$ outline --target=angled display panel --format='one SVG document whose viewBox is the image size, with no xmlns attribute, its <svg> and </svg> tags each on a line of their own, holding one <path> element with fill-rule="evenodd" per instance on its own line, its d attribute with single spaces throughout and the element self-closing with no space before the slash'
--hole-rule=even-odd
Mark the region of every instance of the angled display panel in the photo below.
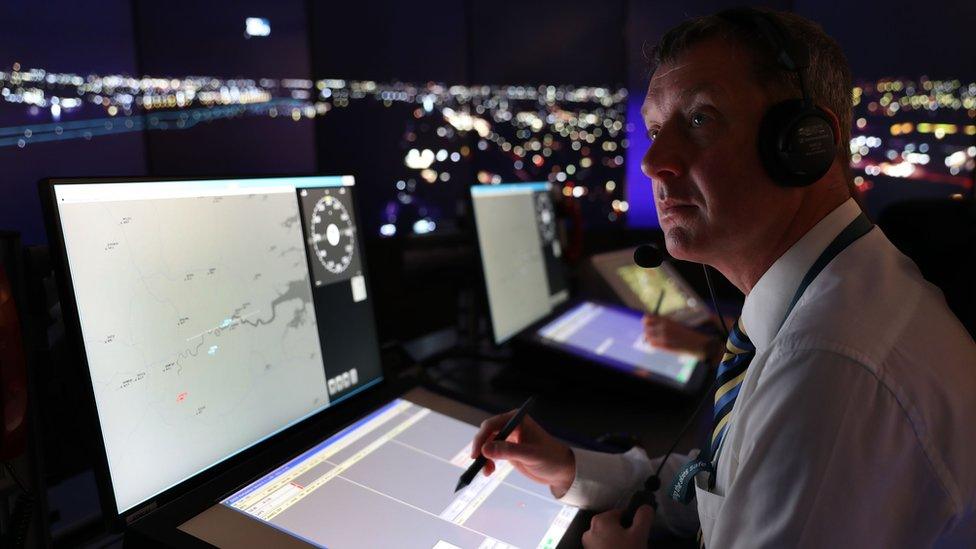
<svg viewBox="0 0 976 549">
<path fill-rule="evenodd" d="M 64 257 L 69 307 L 75 305 L 116 513 L 125 515 L 169 489 L 382 379 L 373 315 L 368 294 L 352 199 L 353 177 L 331 177 L 146 181 L 53 181 L 49 185 L 56 236 Z"/>
<path fill-rule="evenodd" d="M 557 234 L 550 184 L 542 182 L 473 186 L 471 190 L 479 245 L 495 342 L 500 344 L 549 313 L 558 305 L 566 301 L 569 295 L 561 263 L 562 250 Z"/>
</svg>

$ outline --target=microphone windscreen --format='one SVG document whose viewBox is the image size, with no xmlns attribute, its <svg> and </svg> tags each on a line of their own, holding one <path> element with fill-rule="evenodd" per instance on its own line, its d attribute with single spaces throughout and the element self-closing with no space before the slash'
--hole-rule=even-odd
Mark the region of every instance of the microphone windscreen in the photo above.
<svg viewBox="0 0 976 549">
<path fill-rule="evenodd" d="M 660 266 L 664 260 L 664 254 L 656 245 L 650 244 L 645 244 L 637 247 L 634 252 L 634 263 L 643 268 L 655 268 Z"/>
</svg>

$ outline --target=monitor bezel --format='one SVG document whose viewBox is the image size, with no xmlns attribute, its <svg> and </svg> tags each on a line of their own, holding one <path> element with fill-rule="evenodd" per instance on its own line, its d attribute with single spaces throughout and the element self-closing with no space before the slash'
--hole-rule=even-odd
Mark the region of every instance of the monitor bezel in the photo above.
<svg viewBox="0 0 976 549">
<path fill-rule="evenodd" d="M 162 176 L 132 176 L 45 178 L 38 182 L 38 189 L 48 237 L 52 266 L 58 281 L 58 293 L 70 352 L 75 353 L 83 377 L 87 382 L 82 389 L 87 406 L 88 420 L 81 422 L 88 425 L 96 481 L 105 526 L 113 531 L 121 531 L 129 524 L 174 500 L 189 489 L 209 481 L 253 458 L 278 442 L 293 436 L 338 407 L 347 408 L 371 395 L 379 392 L 389 384 L 390 375 L 380 356 L 381 377 L 358 393 L 345 398 L 258 442 L 251 445 L 124 511 L 119 510 L 109 469 L 108 458 L 97 409 L 90 367 L 85 349 L 79 313 L 66 252 L 64 234 L 55 189 L 56 185 L 210 181 L 223 180 L 259 180 L 263 179 L 341 177 L 349 174 L 263 174 L 259 176 L 245 175 Z M 350 194 L 359 234 L 363 234 L 356 179 L 350 187 Z M 368 271 L 365 241 L 360 239 L 361 264 L 368 294 L 375 296 Z M 377 335 L 375 304 L 370 301 L 373 322 Z"/>
<path fill-rule="evenodd" d="M 522 185 L 543 184 L 548 186 L 547 192 L 549 192 L 555 207 L 556 201 L 552 194 L 554 186 L 550 181 L 513 181 L 496 184 L 475 184 L 470 186 L 467 194 L 468 206 L 472 221 L 471 234 L 478 267 L 478 276 L 480 280 L 480 299 L 488 313 L 486 325 L 487 334 L 493 346 L 500 347 L 513 341 L 527 333 L 537 324 L 572 302 L 572 290 L 564 261 L 560 260 L 560 268 L 567 285 L 567 298 L 559 303 L 552 305 L 549 312 L 499 341 L 496 335 L 492 315 L 492 311 L 479 232 L 478 231 L 478 217 L 474 205 L 474 197 L 475 189 L 484 187 L 501 188 L 507 185 Z"/>
</svg>

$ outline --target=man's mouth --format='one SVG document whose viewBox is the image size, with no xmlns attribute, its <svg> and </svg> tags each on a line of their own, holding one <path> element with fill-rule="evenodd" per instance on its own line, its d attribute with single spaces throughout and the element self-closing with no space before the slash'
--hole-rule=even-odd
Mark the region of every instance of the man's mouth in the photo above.
<svg viewBox="0 0 976 549">
<path fill-rule="evenodd" d="M 659 209 L 662 215 L 667 214 L 678 214 L 685 213 L 697 208 L 697 206 L 690 202 L 682 201 L 671 199 L 666 199 L 658 201 Z"/>
</svg>

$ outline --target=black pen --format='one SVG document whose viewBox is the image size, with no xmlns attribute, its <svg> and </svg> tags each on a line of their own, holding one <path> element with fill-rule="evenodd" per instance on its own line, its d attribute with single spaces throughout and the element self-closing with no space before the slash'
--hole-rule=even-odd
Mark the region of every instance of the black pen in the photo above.
<svg viewBox="0 0 976 549">
<path fill-rule="evenodd" d="M 510 419 L 492 441 L 501 441 L 506 439 L 519 424 L 534 401 L 536 397 L 533 395 L 528 398 Z M 483 455 L 479 455 L 475 460 L 460 477 L 454 492 L 459 491 L 470 484 L 470 483 L 486 464 L 487 460 Z"/>
<path fill-rule="evenodd" d="M 665 291 L 666 290 L 662 289 L 657 302 L 653 313 L 655 316 L 659 315 L 659 312 L 665 296 Z"/>
</svg>

